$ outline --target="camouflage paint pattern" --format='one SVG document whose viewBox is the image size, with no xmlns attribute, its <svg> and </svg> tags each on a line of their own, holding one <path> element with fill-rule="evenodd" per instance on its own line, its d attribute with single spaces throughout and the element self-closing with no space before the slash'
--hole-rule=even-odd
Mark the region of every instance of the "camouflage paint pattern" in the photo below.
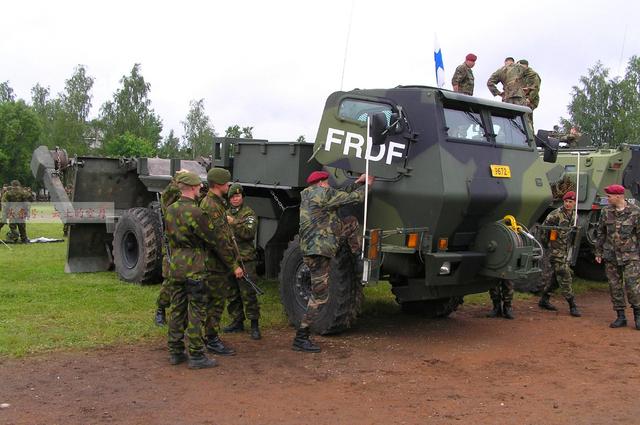
<svg viewBox="0 0 640 425">
<path fill-rule="evenodd" d="M 550 203 L 551 195 L 546 173 L 549 167 L 542 163 L 534 146 L 532 134 L 525 129 L 524 114 L 530 110 L 524 107 L 462 95 L 458 93 L 421 86 L 401 87 L 385 90 L 359 90 L 333 93 L 327 101 L 314 146 L 315 158 L 329 171 L 331 184 L 346 186 L 366 168 L 365 157 L 369 157 L 369 172 L 377 178 L 370 193 L 367 227 L 385 229 L 428 228 L 431 239 L 421 252 L 426 262 L 414 257 L 415 270 L 399 265 L 390 270 L 393 260 L 415 255 L 415 251 L 405 254 L 405 236 L 400 234 L 386 237 L 382 248 L 385 253 L 384 269 L 412 279 L 420 279 L 406 295 L 406 300 L 436 298 L 486 291 L 498 283 L 496 279 L 478 275 L 482 265 L 475 262 L 460 267 L 469 273 L 442 277 L 438 275 L 441 255 L 437 246 L 439 237 L 449 240 L 448 250 L 442 254 L 455 258 L 471 257 L 475 236 L 482 227 L 500 220 L 507 214 L 515 216 L 519 223 L 529 227 L 536 222 Z M 513 117 L 515 135 L 524 133 L 522 145 L 498 144 L 491 134 L 480 140 L 464 140 L 448 137 L 446 109 L 480 112 L 496 116 Z M 400 124 L 389 131 L 383 144 L 378 146 L 365 142 L 367 136 L 366 115 L 378 111 L 399 117 Z M 491 165 L 502 165 L 510 168 L 510 178 L 500 178 L 492 176 Z M 362 102 L 362 108 L 349 109 L 348 102 Z M 425 271 L 425 264 L 432 260 L 434 267 Z"/>
</svg>

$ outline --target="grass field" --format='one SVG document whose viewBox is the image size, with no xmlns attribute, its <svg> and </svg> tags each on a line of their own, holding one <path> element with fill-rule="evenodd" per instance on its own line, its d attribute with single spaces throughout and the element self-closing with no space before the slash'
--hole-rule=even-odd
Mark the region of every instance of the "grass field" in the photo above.
<svg viewBox="0 0 640 425">
<path fill-rule="evenodd" d="M 140 286 L 120 281 L 113 272 L 74 274 L 64 274 L 66 243 L 41 244 L 0 246 L 0 356 L 16 357 L 59 350 L 77 350 L 160 338 L 166 336 L 166 328 L 157 328 L 152 321 L 159 286 Z M 365 302 L 362 318 L 392 315 L 400 312 L 387 283 L 383 283 L 365 288 Z M 279 301 L 277 281 L 263 281 L 261 285 L 267 294 L 260 297 L 263 327 L 286 327 L 287 321 Z M 62 224 L 29 224 L 27 230 L 30 238 L 42 236 L 53 238 L 62 238 Z M 576 279 L 575 290 L 579 293 L 595 288 L 603 291 L 604 285 Z M 490 304 L 488 297 L 487 293 L 465 296 L 465 304 Z M 6 225 L 0 232 L 0 238 L 5 239 L 8 230 Z M 518 299 L 531 298 L 529 294 L 515 294 Z"/>
</svg>

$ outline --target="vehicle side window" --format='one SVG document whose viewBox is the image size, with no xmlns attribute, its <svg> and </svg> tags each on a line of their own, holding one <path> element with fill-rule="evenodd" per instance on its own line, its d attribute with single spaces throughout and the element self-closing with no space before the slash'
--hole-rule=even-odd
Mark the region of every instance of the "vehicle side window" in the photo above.
<svg viewBox="0 0 640 425">
<path fill-rule="evenodd" d="M 353 99 L 346 99 L 341 102 L 338 113 L 339 117 L 362 122 L 366 122 L 369 115 L 380 112 L 383 112 L 387 118 L 387 125 L 390 125 L 390 121 L 392 113 L 391 106 L 387 104 L 366 101 Z"/>
<path fill-rule="evenodd" d="M 479 113 L 445 108 L 444 112 L 446 129 L 448 137 L 452 138 L 472 140 L 488 142 L 485 133 L 482 122 L 482 118 Z"/>
<path fill-rule="evenodd" d="M 512 146 L 527 147 L 528 143 L 524 128 L 525 126 L 522 116 L 506 117 L 492 115 L 493 131 L 495 135 L 496 144 L 510 145 Z"/>
</svg>

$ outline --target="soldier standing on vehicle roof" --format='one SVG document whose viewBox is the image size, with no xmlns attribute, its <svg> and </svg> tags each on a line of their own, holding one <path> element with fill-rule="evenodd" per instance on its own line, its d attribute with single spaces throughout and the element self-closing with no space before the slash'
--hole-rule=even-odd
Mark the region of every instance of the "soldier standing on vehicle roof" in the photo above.
<svg viewBox="0 0 640 425">
<path fill-rule="evenodd" d="M 580 317 L 581 315 L 576 305 L 571 283 L 572 283 L 572 276 L 569 264 L 568 251 L 570 245 L 571 229 L 574 222 L 576 198 L 576 192 L 570 191 L 563 196 L 563 206 L 551 212 L 544 221 L 543 226 L 556 226 L 561 229 L 552 230 L 548 233 L 555 236 L 549 238 L 549 259 L 552 271 L 545 282 L 545 286 L 540 300 L 538 304 L 540 308 L 557 312 L 557 308 L 549 301 L 552 292 L 559 287 L 569 306 L 571 316 Z"/>
<path fill-rule="evenodd" d="M 207 357 L 204 352 L 203 329 L 205 323 L 210 292 L 204 281 L 206 272 L 207 246 L 216 245 L 218 231 L 214 226 L 209 216 L 200 209 L 196 201 L 201 185 L 199 176 L 189 171 L 176 176 L 176 182 L 181 194 L 180 199 L 167 207 L 165 218 L 165 231 L 168 239 L 169 255 L 166 279 L 171 295 L 172 310 L 170 316 L 168 330 L 168 345 L 170 356 L 169 360 L 172 365 L 180 364 L 187 360 L 184 350 L 185 327 L 189 342 L 189 368 L 198 369 L 216 366 L 216 361 Z"/>
<path fill-rule="evenodd" d="M 500 96 L 503 102 L 520 105 L 525 105 L 526 97 L 524 91 L 524 76 L 525 68 L 518 63 L 514 63 L 513 58 L 509 57 L 505 59 L 505 65 L 494 72 L 487 81 L 487 87 L 493 96 Z M 498 82 L 502 84 L 503 88 L 502 93 L 497 87 Z"/>
<path fill-rule="evenodd" d="M 452 78 L 452 83 L 453 91 L 469 95 L 473 95 L 474 85 L 474 77 L 472 69 L 475 65 L 477 57 L 474 53 L 467 54 L 463 63 L 457 67 Z"/>
<path fill-rule="evenodd" d="M 166 324 L 166 309 L 171 305 L 171 296 L 166 278 L 168 271 L 168 256 L 166 252 L 166 248 L 163 243 L 163 253 L 162 274 L 165 279 L 164 279 L 159 292 L 156 303 L 157 308 L 155 314 L 154 321 L 158 326 L 162 326 Z M 189 171 L 182 169 L 177 171 L 175 176 L 171 180 L 161 195 L 160 200 L 160 206 L 162 213 L 162 217 L 166 216 L 166 211 L 167 207 L 177 201 L 181 196 L 181 192 L 176 178 L 181 174 Z"/>
<path fill-rule="evenodd" d="M 367 179 L 369 187 L 374 180 L 373 176 L 362 175 L 352 184 L 343 189 L 333 189 L 328 182 L 329 174 L 324 171 L 314 171 L 307 178 L 308 187 L 301 192 L 300 215 L 300 246 L 305 264 L 309 269 L 311 276 L 311 292 L 306 311 L 297 330 L 292 346 L 292 350 L 308 352 L 320 352 L 321 348 L 309 339 L 310 329 L 317 317 L 322 306 L 328 302 L 329 292 L 329 269 L 331 258 L 335 256 L 341 243 L 346 241 L 354 254 L 359 254 L 361 244 L 359 226 L 356 218 L 351 216 L 341 220 L 337 214 L 337 210 L 344 205 L 363 202 L 365 197 L 364 184 Z"/>
<path fill-rule="evenodd" d="M 597 237 L 595 249 L 595 259 L 597 263 L 605 262 L 605 271 L 609 282 L 611 298 L 613 307 L 617 314 L 617 318 L 610 324 L 611 328 L 623 327 L 627 325 L 625 314 L 626 307 L 624 290 L 626 286 L 627 299 L 633 309 L 636 329 L 640 331 L 640 260 L 639 256 L 640 244 L 640 208 L 626 201 L 624 197 L 624 186 L 615 184 L 608 186 L 604 189 L 609 203 L 601 212 L 597 230 Z"/>
<path fill-rule="evenodd" d="M 248 206 L 244 204 L 244 196 L 242 186 L 236 183 L 229 188 L 228 197 L 231 205 L 228 211 L 227 220 L 233 231 L 245 272 L 252 277 L 256 277 L 256 251 L 254 245 L 254 241 L 257 229 L 257 218 L 255 212 Z M 242 332 L 244 328 L 245 311 L 247 317 L 251 322 L 251 338 L 257 340 L 261 339 L 259 324 L 260 311 L 256 291 L 244 280 L 235 278 L 235 276 L 230 276 L 229 285 L 228 303 L 227 310 L 232 320 L 231 324 L 223 329 L 224 333 Z"/>
<path fill-rule="evenodd" d="M 524 86 L 523 90 L 525 94 L 525 106 L 528 106 L 533 111 L 538 107 L 540 98 L 539 95 L 541 79 L 538 73 L 529 66 L 529 62 L 525 59 L 522 59 L 517 62 L 525 68 L 524 75 Z M 533 130 L 533 112 L 525 114 L 532 132 Z"/>
<path fill-rule="evenodd" d="M 210 300 L 207 311 L 206 330 L 206 348 L 211 352 L 221 355 L 235 355 L 235 350 L 224 345 L 218 334 L 218 328 L 224 308 L 224 303 L 228 293 L 228 278 L 231 271 L 238 280 L 244 276 L 240 258 L 237 258 L 233 244 L 233 233 L 227 222 L 226 215 L 227 206 L 225 198 L 229 188 L 231 176 L 228 170 L 221 168 L 212 168 L 207 175 L 209 186 L 207 194 L 200 203 L 201 209 L 210 216 L 213 225 L 216 230 L 216 245 L 208 251 L 207 262 L 207 273 L 205 277 L 205 281 L 210 292 Z"/>
</svg>

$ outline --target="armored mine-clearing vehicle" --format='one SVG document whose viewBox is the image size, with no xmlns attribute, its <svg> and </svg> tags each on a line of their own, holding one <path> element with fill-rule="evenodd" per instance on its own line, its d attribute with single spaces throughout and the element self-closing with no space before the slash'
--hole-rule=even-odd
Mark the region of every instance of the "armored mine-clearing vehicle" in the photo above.
<svg viewBox="0 0 640 425">
<path fill-rule="evenodd" d="M 340 249 L 333 261 L 330 276 L 330 297 L 313 330 L 319 333 L 337 332 L 353 324 L 362 300 L 361 284 L 383 279 L 390 281 L 394 295 L 405 311 L 415 311 L 430 316 L 447 316 L 461 304 L 464 295 L 486 291 L 503 279 L 524 279 L 540 275 L 541 247 L 525 229 L 539 220 L 552 198 L 546 167 L 539 157 L 534 140 L 522 118 L 529 108 L 476 98 L 436 88 L 420 86 L 400 86 L 392 89 L 337 92 L 328 97 L 314 144 L 275 143 L 262 140 L 216 139 L 211 160 L 198 162 L 149 158 L 122 159 L 83 157 L 62 161 L 60 152 L 41 147 L 34 152 L 32 163 L 33 174 L 45 183 L 55 201 L 69 203 L 59 177 L 64 168 L 74 168 L 73 201 L 113 201 L 115 214 L 106 224 L 72 224 L 66 267 L 67 272 L 105 271 L 113 265 L 122 279 L 144 283 L 159 280 L 161 246 L 156 194 L 164 188 L 177 169 L 185 168 L 198 172 L 204 181 L 208 166 L 224 166 L 245 189 L 246 201 L 260 216 L 257 243 L 267 278 L 279 274 L 282 301 L 291 324 L 299 323 L 307 303 L 310 281 L 297 241 L 300 191 L 306 186 L 305 178 L 311 171 L 325 168 L 334 186 L 346 185 L 367 169 L 376 179 L 368 200 L 365 267 L 362 279 L 356 270 L 355 260 L 346 248 Z M 363 207 L 344 209 L 340 214 L 355 214 L 364 223 Z M 555 152 L 552 146 L 545 146 L 545 159 L 553 162 Z"/>
</svg>

